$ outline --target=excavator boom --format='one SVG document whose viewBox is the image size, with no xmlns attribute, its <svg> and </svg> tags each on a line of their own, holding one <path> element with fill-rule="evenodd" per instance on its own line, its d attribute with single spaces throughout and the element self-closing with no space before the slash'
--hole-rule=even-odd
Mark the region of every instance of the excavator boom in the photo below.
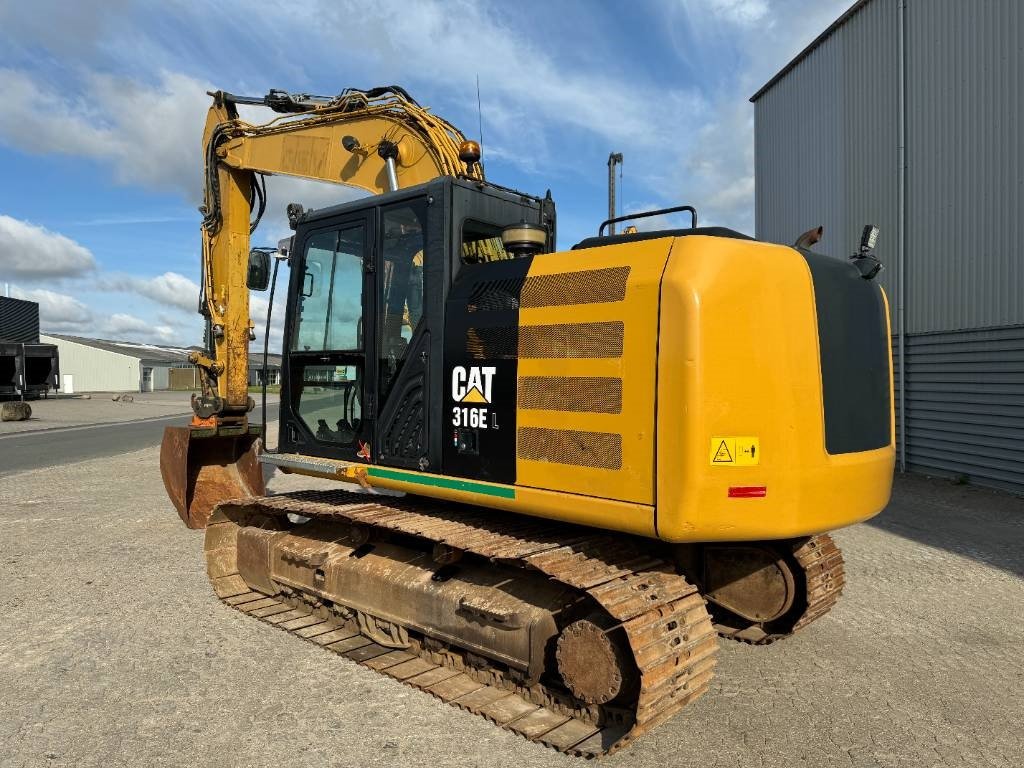
<svg viewBox="0 0 1024 768">
<path fill-rule="evenodd" d="M 255 405 L 248 392 L 249 344 L 255 338 L 246 279 L 250 266 L 250 237 L 262 216 L 266 200 L 263 179 L 268 175 L 284 175 L 359 188 L 375 195 L 449 175 L 483 180 L 478 146 L 464 137 L 454 126 L 419 105 L 401 88 L 393 86 L 366 90 L 348 89 L 332 99 L 272 91 L 263 98 L 240 97 L 215 91 L 204 129 L 205 187 L 202 229 L 202 293 L 199 309 L 206 319 L 208 349 L 189 358 L 201 371 L 202 393 L 193 397 L 194 415 L 191 426 L 166 428 L 161 451 L 161 470 L 167 493 L 188 526 L 202 528 L 216 503 L 224 499 L 260 495 L 263 491 L 262 476 L 255 458 L 262 427 L 249 425 L 248 414 Z M 239 118 L 238 105 L 266 107 L 280 114 L 266 123 L 255 125 Z"/>
</svg>

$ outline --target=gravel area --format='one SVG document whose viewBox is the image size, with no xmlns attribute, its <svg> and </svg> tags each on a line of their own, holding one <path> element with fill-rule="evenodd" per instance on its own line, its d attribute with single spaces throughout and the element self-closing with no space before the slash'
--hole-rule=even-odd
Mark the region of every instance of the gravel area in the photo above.
<svg viewBox="0 0 1024 768">
<path fill-rule="evenodd" d="M 185 529 L 164 496 L 157 467 L 157 449 L 152 448 L 103 459 L 0 477 L 0 681 L 0 766 L 457 766 L 567 766 L 579 764 L 223 606 L 212 595 L 203 572 L 201 534 Z M 799 636 L 764 649 L 724 643 L 711 692 L 673 720 L 601 764 L 634 768 L 784 766 L 1021 766 L 1024 762 L 1020 717 L 1024 709 L 1024 626 L 1018 618 L 1024 595 L 1024 501 L 1016 497 L 919 478 L 900 478 L 891 507 L 875 522 L 836 533 L 848 561 L 848 590 L 835 610 Z M 277 490 L 309 484 L 303 479 L 281 476 L 272 481 Z"/>
</svg>

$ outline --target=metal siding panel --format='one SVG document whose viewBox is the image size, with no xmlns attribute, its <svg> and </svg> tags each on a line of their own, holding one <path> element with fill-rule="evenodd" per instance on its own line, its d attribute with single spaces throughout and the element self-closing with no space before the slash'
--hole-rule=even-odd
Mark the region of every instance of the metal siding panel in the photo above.
<svg viewBox="0 0 1024 768">
<path fill-rule="evenodd" d="M 973 483 L 1024 492 L 1024 330 L 1023 326 L 907 336 L 907 439 L 908 467 L 914 470 L 949 476 L 966 475 Z"/>
<path fill-rule="evenodd" d="M 804 59 L 781 81 L 763 95 L 755 104 L 755 228 L 758 239 L 790 244 L 803 232 L 820 224 L 824 226 L 826 240 L 842 230 L 841 184 L 834 183 L 840 178 L 842 163 L 838 147 L 842 117 L 838 86 L 839 40 L 834 36 L 827 39 Z"/>
<path fill-rule="evenodd" d="M 986 327 L 1024 323 L 1024 261 L 1020 257 L 1020 245 L 1024 236 L 1021 213 L 1024 207 L 1024 143 L 1021 139 L 1024 50 L 1024 11 L 1019 0 L 979 0 L 969 3 L 958 0 L 909 0 L 907 10 L 908 245 L 907 316 L 909 333 Z"/>
<path fill-rule="evenodd" d="M 0 296 L 0 341 L 23 343 L 38 343 L 40 328 L 38 303 L 34 302 Z"/>
<path fill-rule="evenodd" d="M 896 0 L 875 0 L 865 6 L 839 29 L 843 54 L 841 92 L 844 120 L 842 139 L 843 174 L 833 182 L 844 191 L 842 227 L 825 245 L 825 252 L 844 259 L 856 250 L 864 225 L 875 224 L 880 231 L 876 254 L 885 267 L 877 279 L 888 294 L 891 314 L 895 312 L 900 232 L 898 190 L 898 98 L 899 94 L 898 29 L 898 5 Z"/>
</svg>

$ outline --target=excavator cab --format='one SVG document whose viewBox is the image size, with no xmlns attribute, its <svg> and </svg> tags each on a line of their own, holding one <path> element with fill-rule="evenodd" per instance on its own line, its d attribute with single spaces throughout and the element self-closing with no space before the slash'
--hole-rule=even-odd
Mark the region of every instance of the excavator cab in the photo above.
<svg viewBox="0 0 1024 768">
<path fill-rule="evenodd" d="M 472 326 L 477 302 L 505 302 L 508 306 L 488 306 L 487 323 L 514 327 L 517 308 L 513 294 L 499 290 L 503 282 L 522 280 L 528 267 L 527 253 L 555 250 L 554 202 L 474 180 L 441 177 L 425 184 L 324 209 L 299 213 L 294 206 L 290 218 L 295 228 L 285 324 L 278 452 L 292 456 L 317 457 L 436 472 L 443 466 L 456 473 L 507 482 L 514 465 L 514 431 L 470 427 L 452 430 L 442 411 L 446 399 L 429 395 L 444 388 L 444 359 L 467 354 L 467 350 L 445 350 L 446 338 L 466 338 L 446 331 L 457 325 Z M 265 492 L 259 460 L 259 427 L 239 418 L 233 423 L 203 418 L 200 407 L 191 427 L 167 427 L 161 451 L 161 471 L 170 499 L 189 528 L 204 528 L 216 504 L 229 499 L 259 496 Z M 502 243 L 503 230 L 529 227 L 541 235 L 532 249 Z M 265 287 L 266 265 L 249 266 L 250 287 Z M 515 395 L 498 387 L 492 398 L 513 400 Z M 488 343 L 495 331 L 481 328 L 481 344 Z M 514 359 L 495 363 L 515 367 Z M 515 381 L 513 372 L 500 380 Z"/>
<path fill-rule="evenodd" d="M 532 225 L 544 233 L 536 251 L 554 250 L 554 203 L 480 182 L 444 177 L 420 186 L 306 214 L 296 221 L 285 335 L 279 452 L 435 472 L 461 459 L 479 465 L 480 475 L 498 479 L 513 437 L 511 433 L 491 450 L 452 451 L 451 419 L 442 414 L 444 399 L 430 394 L 444 391 L 444 360 L 453 356 L 445 341 L 466 336 L 452 333 L 453 326 L 470 320 L 473 298 L 461 296 L 465 285 L 521 279 L 529 261 L 503 245 L 502 231 L 520 224 Z M 502 300 L 494 291 L 490 299 L 482 293 L 479 300 Z M 514 315 L 516 306 L 503 308 Z"/>
</svg>

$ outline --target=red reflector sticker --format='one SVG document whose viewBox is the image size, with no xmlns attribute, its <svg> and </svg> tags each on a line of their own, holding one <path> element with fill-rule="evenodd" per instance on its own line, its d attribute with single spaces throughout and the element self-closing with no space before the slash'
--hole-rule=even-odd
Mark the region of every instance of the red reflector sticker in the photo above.
<svg viewBox="0 0 1024 768">
<path fill-rule="evenodd" d="M 760 498 L 766 496 L 766 486 L 734 486 L 728 488 L 728 498 Z"/>
</svg>

